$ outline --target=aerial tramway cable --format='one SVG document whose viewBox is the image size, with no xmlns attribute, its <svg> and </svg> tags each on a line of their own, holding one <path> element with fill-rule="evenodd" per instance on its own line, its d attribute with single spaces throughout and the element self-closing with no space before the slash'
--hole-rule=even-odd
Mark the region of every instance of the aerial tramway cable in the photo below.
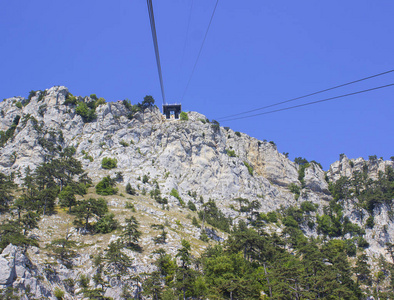
<svg viewBox="0 0 394 300">
<path fill-rule="evenodd" d="M 224 119 L 228 119 L 231 118 L 231 120 L 240 119 L 242 118 L 232 118 L 234 117 L 261 110 L 275 106 L 290 102 L 308 97 L 315 95 L 332 90 L 349 85 L 363 81 L 377 77 L 388 74 L 389 73 L 394 72 L 394 69 L 388 71 L 377 74 L 360 79 L 343 84 L 329 88 L 312 93 L 302 96 L 279 102 L 273 104 L 258 108 L 243 112 L 219 118 L 217 120 L 222 122 L 227 121 Z M 294 106 L 297 107 L 299 106 Z M 259 115 L 261 114 L 256 114 Z M 251 115 L 254 116 L 256 115 Z M 246 117 L 241 117 L 244 118 Z"/>
<path fill-rule="evenodd" d="M 333 97 L 328 98 L 297 105 L 275 110 L 260 113 L 241 117 L 237 117 L 230 119 L 225 120 L 220 122 L 234 121 L 233 120 L 243 119 L 262 115 L 269 114 L 282 111 L 288 110 L 296 108 L 315 104 L 319 103 L 333 100 L 341 98 L 359 94 L 372 91 L 389 87 L 394 86 L 394 83 L 386 85 L 377 87 L 364 90 L 351 93 Z"/>
<path fill-rule="evenodd" d="M 208 25 L 207 29 L 200 48 L 194 65 L 190 76 L 188 80 L 187 84 L 182 96 L 181 101 L 182 101 L 184 97 L 189 86 L 190 82 L 192 78 L 202 51 L 203 47 L 209 31 L 215 13 L 219 0 L 217 0 L 211 16 L 210 21 Z"/>
<path fill-rule="evenodd" d="M 167 104 L 166 103 L 164 90 L 164 86 L 163 82 L 161 65 L 160 60 L 158 44 L 154 16 L 153 9 L 152 0 L 147 0 L 148 11 L 149 13 L 150 23 L 152 35 L 154 46 L 155 53 L 158 71 L 161 89 L 162 96 L 163 100 L 163 105 Z"/>
</svg>

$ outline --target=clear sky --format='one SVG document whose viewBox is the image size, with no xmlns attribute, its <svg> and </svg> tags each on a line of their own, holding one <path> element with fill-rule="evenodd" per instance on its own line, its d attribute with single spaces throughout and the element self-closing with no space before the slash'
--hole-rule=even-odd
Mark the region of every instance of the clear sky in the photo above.
<svg viewBox="0 0 394 300">
<path fill-rule="evenodd" d="M 219 0 L 218 7 L 192 80 L 182 102 L 183 109 L 197 111 L 204 114 L 211 120 L 278 102 L 378 73 L 394 69 L 394 2 L 390 0 L 271 1 L 261 0 Z M 89 95 L 94 93 L 110 102 L 128 98 L 134 103 L 141 101 L 145 95 L 152 95 L 160 108 L 162 101 L 150 29 L 146 1 L 126 0 L 107 1 L 99 0 L 71 0 L 65 1 L 43 0 L 1 0 L 0 5 L 0 98 L 27 96 L 30 90 L 46 89 L 56 85 L 65 85 L 75 95 Z M 374 155 L 388 159 L 394 155 L 393 87 L 315 105 L 257 117 L 220 123 L 262 140 L 275 141 L 280 152 L 289 152 L 291 159 L 299 156 L 320 162 L 326 170 L 343 153 L 352 158 Z M 207 27 L 216 0 L 194 0 L 188 35 L 187 27 L 192 0 L 153 0 L 167 102 L 180 102 Z M 394 72 L 388 75 L 292 103 L 297 104 L 374 87 L 394 82 Z"/>
</svg>

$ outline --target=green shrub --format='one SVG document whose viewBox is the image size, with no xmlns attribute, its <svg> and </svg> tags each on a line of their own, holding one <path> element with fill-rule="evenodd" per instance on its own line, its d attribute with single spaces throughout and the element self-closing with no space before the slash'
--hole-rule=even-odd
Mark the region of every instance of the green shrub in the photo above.
<svg viewBox="0 0 394 300">
<path fill-rule="evenodd" d="M 345 240 L 345 249 L 348 256 L 352 257 L 356 256 L 357 250 L 356 244 L 355 243 L 353 239 L 349 239 Z"/>
<path fill-rule="evenodd" d="M 87 104 L 84 102 L 79 102 L 75 110 L 75 113 L 81 116 L 83 120 L 85 123 L 90 122 L 91 122 L 97 118 L 97 116 L 95 113 L 95 109 L 93 108 L 89 108 Z"/>
<path fill-rule="evenodd" d="M 70 93 L 68 93 L 66 97 L 66 99 L 63 104 L 64 105 L 76 105 L 78 101 L 77 102 L 77 98 Z"/>
<path fill-rule="evenodd" d="M 60 289 L 57 286 L 54 291 L 54 295 L 58 300 L 62 300 L 65 294 L 65 292 Z"/>
<path fill-rule="evenodd" d="M 134 212 L 136 211 L 135 208 L 134 204 L 130 202 L 126 202 L 125 207 L 125 208 L 130 209 Z"/>
<path fill-rule="evenodd" d="M 18 102 L 15 103 L 15 106 L 20 109 L 22 109 L 22 103 L 18 101 Z"/>
<path fill-rule="evenodd" d="M 32 98 L 33 97 L 36 95 L 36 91 L 31 90 L 29 93 L 28 98 L 29 103 Z"/>
<path fill-rule="evenodd" d="M 90 277 L 87 275 L 82 274 L 79 279 L 78 282 L 80 286 L 80 287 L 84 288 L 88 288 L 89 286 L 90 281 Z"/>
<path fill-rule="evenodd" d="M 363 248 L 368 248 L 369 246 L 369 244 L 364 237 L 359 237 L 357 241 L 358 245 L 358 247 Z"/>
<path fill-rule="evenodd" d="M 197 218 L 194 216 L 192 219 L 192 225 L 197 226 L 195 227 L 200 227 L 200 223 L 199 225 Z"/>
<path fill-rule="evenodd" d="M 200 240 L 204 242 L 209 242 L 209 238 L 205 231 L 203 231 L 200 236 Z"/>
<path fill-rule="evenodd" d="M 95 161 L 94 160 L 93 157 L 87 154 L 85 154 L 83 158 L 83 159 L 87 159 L 91 162 Z"/>
<path fill-rule="evenodd" d="M 214 131 L 218 131 L 220 129 L 220 125 L 218 121 L 214 120 L 213 119 L 211 123 L 212 123 L 211 127 Z"/>
<path fill-rule="evenodd" d="M 125 190 L 126 192 L 127 193 L 131 195 L 136 195 L 136 189 L 131 187 L 131 185 L 129 182 L 126 186 Z"/>
<path fill-rule="evenodd" d="M 299 198 L 301 189 L 299 186 L 294 183 L 292 183 L 288 185 L 288 189 L 295 195 L 295 199 L 297 200 Z"/>
<path fill-rule="evenodd" d="M 122 102 L 123 104 L 127 110 L 131 110 L 132 106 L 130 100 L 126 99 L 125 98 Z"/>
<path fill-rule="evenodd" d="M 128 147 L 130 144 L 123 140 L 122 140 L 119 142 L 120 144 L 121 145 L 124 147 Z"/>
<path fill-rule="evenodd" d="M 148 175 L 144 175 L 142 179 L 142 181 L 144 184 L 149 182 L 149 178 Z"/>
<path fill-rule="evenodd" d="M 311 201 L 306 201 L 302 202 L 300 207 L 302 211 L 309 213 L 310 212 L 315 212 L 317 208 L 316 207 Z"/>
<path fill-rule="evenodd" d="M 209 199 L 204 205 L 204 209 L 199 211 L 198 214 L 200 220 L 205 220 L 206 223 L 219 229 L 226 232 L 230 232 L 230 225 L 232 224 L 232 220 L 230 217 L 226 217 L 222 211 L 217 207 L 215 202 L 211 199 Z"/>
<path fill-rule="evenodd" d="M 366 228 L 368 228 L 372 229 L 374 226 L 374 216 L 371 215 L 371 217 L 370 215 L 366 221 Z"/>
<path fill-rule="evenodd" d="M 106 100 L 104 98 L 100 97 L 95 103 L 95 107 L 97 107 L 106 103 Z"/>
<path fill-rule="evenodd" d="M 6 132 L 4 132 L 0 130 L 0 147 L 4 146 L 8 140 L 12 138 L 16 129 L 16 128 L 18 125 L 20 120 L 20 116 L 18 114 L 14 119 L 12 125 L 8 128 Z"/>
<path fill-rule="evenodd" d="M 193 211 L 196 211 L 197 209 L 195 205 L 192 201 L 189 200 L 188 203 L 188 208 Z"/>
<path fill-rule="evenodd" d="M 40 94 L 37 100 L 38 102 L 44 99 L 45 96 L 47 92 L 46 90 L 42 91 L 43 90 L 39 90 Z"/>
<path fill-rule="evenodd" d="M 291 216 L 286 216 L 283 220 L 283 224 L 287 227 L 299 228 L 298 222 Z"/>
<path fill-rule="evenodd" d="M 277 215 L 275 212 L 272 211 L 267 213 L 267 218 L 270 223 L 277 223 L 278 220 Z"/>
<path fill-rule="evenodd" d="M 233 150 L 229 150 L 227 149 L 226 151 L 228 156 L 231 157 L 236 157 L 235 151 Z"/>
<path fill-rule="evenodd" d="M 113 195 L 117 193 L 118 191 L 119 190 L 115 187 L 116 183 L 115 180 L 111 179 L 110 176 L 106 176 L 96 185 L 95 189 L 97 194 L 102 195 Z"/>
<path fill-rule="evenodd" d="M 182 111 L 180 114 L 180 119 L 184 121 L 187 121 L 188 119 L 188 114 L 187 113 Z"/>
<path fill-rule="evenodd" d="M 244 164 L 247 168 L 250 175 L 253 176 L 253 167 L 250 165 L 245 161 L 244 160 Z"/>
<path fill-rule="evenodd" d="M 171 191 L 170 195 L 178 199 L 179 202 L 182 207 L 186 206 L 185 205 L 184 201 L 181 198 L 178 192 L 174 187 Z"/>
<path fill-rule="evenodd" d="M 109 233 L 116 229 L 117 229 L 118 225 L 119 225 L 117 220 L 113 217 L 115 217 L 113 213 L 109 213 L 111 214 L 106 214 L 106 215 L 99 219 L 95 225 L 95 231 L 99 233 L 103 233 L 104 234 Z"/>
<path fill-rule="evenodd" d="M 104 157 L 102 160 L 101 164 L 102 168 L 107 169 L 112 169 L 117 167 L 117 160 L 116 158 L 112 158 Z"/>
<path fill-rule="evenodd" d="M 237 131 L 235 133 L 236 136 L 241 137 L 241 133 Z"/>
</svg>

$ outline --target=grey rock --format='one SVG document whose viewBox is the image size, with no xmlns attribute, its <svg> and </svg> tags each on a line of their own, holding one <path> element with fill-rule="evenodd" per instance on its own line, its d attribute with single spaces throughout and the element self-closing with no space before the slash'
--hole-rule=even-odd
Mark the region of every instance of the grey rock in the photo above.
<svg viewBox="0 0 394 300">
<path fill-rule="evenodd" d="M 0 285 L 6 286 L 10 286 L 13 282 L 16 279 L 17 275 L 15 268 L 15 258 L 17 250 L 17 247 L 11 244 L 5 248 L 0 256 Z"/>
</svg>

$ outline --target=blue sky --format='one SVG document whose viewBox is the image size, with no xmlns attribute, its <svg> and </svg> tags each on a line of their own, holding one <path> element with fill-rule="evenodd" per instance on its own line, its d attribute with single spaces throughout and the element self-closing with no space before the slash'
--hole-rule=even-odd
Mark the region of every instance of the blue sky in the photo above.
<svg viewBox="0 0 394 300">
<path fill-rule="evenodd" d="M 183 109 L 197 111 L 204 114 L 211 120 L 296 97 L 394 68 L 393 18 L 394 2 L 388 0 L 372 1 L 358 0 L 306 1 L 219 0 L 218 8 L 193 78 L 182 102 Z M 0 99 L 19 95 L 27 97 L 30 90 L 44 89 L 56 85 L 66 85 L 74 95 L 89 95 L 93 93 L 110 101 L 128 98 L 134 103 L 142 100 L 145 95 L 152 95 L 161 107 L 161 95 L 149 23 L 146 1 L 124 0 L 110 1 L 94 0 L 73 0 L 63 1 L 43 0 L 29 0 L 0 1 Z M 352 158 L 374 155 L 388 159 L 394 155 L 393 87 L 320 104 L 252 118 L 220 123 L 262 140 L 275 141 L 280 152 L 289 152 L 291 159 L 300 156 L 321 162 L 325 170 L 343 153 Z M 186 35 L 191 0 L 153 1 L 167 102 L 180 102 L 208 24 L 216 0 L 194 0 L 188 35 Z M 296 102 L 297 104 L 374 87 L 394 82 L 394 73 Z"/>
</svg>

